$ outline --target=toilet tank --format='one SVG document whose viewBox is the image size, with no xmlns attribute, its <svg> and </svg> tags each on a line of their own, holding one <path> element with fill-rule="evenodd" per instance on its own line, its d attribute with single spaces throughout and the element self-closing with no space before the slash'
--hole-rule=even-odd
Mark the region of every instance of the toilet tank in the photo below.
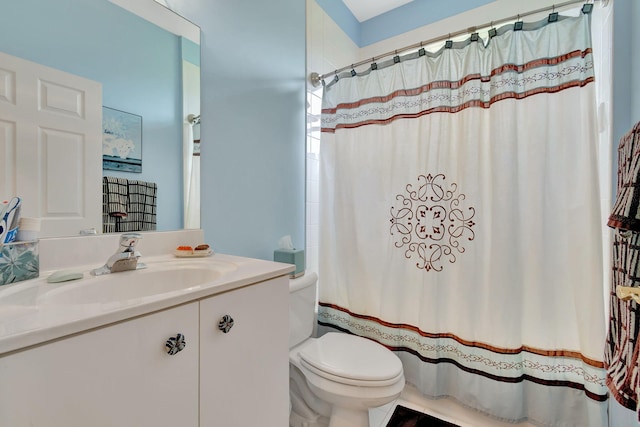
<svg viewBox="0 0 640 427">
<path fill-rule="evenodd" d="M 290 288 L 289 309 L 289 326 L 290 330 L 289 337 L 289 348 L 291 348 L 312 336 L 315 320 L 316 291 L 318 275 L 314 272 L 312 272 L 295 279 L 290 279 L 289 284 Z"/>
</svg>

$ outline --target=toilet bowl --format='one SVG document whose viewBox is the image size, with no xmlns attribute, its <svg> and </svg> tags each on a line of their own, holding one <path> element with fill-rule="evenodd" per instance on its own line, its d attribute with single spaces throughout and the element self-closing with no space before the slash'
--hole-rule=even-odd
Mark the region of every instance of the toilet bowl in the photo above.
<svg viewBox="0 0 640 427">
<path fill-rule="evenodd" d="M 405 384 L 402 364 L 399 358 L 387 348 L 372 340 L 343 333 L 330 332 L 318 338 L 311 338 L 314 320 L 315 293 L 317 276 L 312 273 L 302 278 L 290 280 L 290 360 L 291 427 L 369 427 L 368 409 L 388 404 L 399 396 Z"/>
<path fill-rule="evenodd" d="M 341 333 L 330 332 L 317 339 L 310 338 L 290 351 L 291 375 L 299 377 L 298 390 L 305 389 L 300 395 L 303 401 L 319 415 L 316 419 L 328 418 L 327 424 L 316 421 L 316 426 L 345 427 L 369 427 L 368 409 L 388 404 L 399 396 L 405 384 L 402 365 L 397 356 L 379 344 L 364 338 Z M 319 404 L 318 400 L 326 405 Z"/>
</svg>

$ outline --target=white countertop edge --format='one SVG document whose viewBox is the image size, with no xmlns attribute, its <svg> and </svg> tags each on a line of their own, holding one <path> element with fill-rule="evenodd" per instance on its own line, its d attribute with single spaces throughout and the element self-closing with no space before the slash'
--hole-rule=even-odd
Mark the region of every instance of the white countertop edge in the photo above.
<svg viewBox="0 0 640 427">
<path fill-rule="evenodd" d="M 0 358 L 4 355 L 72 335 L 142 316 L 173 307 L 196 301 L 212 296 L 287 275 L 296 269 L 294 265 L 222 254 L 215 254 L 211 257 L 205 258 L 193 258 L 195 262 L 205 262 L 209 259 L 231 262 L 239 264 L 238 269 L 223 276 L 209 283 L 187 292 L 178 291 L 147 298 L 147 301 L 93 314 L 88 313 L 71 319 L 64 319 L 60 322 L 10 335 L 0 335 Z M 146 259 L 148 263 L 175 260 L 184 261 L 184 258 L 177 258 L 172 255 L 164 255 Z M 40 273 L 40 278 L 48 276 L 52 271 Z M 82 271 L 88 266 L 79 266 L 77 270 Z M 9 286 L 19 286 L 26 281 L 14 284 Z"/>
</svg>

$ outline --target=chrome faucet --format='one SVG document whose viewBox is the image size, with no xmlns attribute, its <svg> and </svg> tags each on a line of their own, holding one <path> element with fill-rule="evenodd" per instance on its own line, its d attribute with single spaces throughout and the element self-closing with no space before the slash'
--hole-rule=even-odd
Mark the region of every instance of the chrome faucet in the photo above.
<svg viewBox="0 0 640 427">
<path fill-rule="evenodd" d="M 141 255 L 135 248 L 142 235 L 135 233 L 127 233 L 120 236 L 119 247 L 118 251 L 108 259 L 106 263 L 102 267 L 92 270 L 91 273 L 96 276 L 112 273 L 146 268 L 145 264 L 138 261 Z"/>
</svg>

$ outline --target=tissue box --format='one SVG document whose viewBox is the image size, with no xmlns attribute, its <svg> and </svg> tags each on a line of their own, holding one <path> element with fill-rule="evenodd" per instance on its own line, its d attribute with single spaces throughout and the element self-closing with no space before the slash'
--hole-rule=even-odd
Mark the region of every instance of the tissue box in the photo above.
<svg viewBox="0 0 640 427">
<path fill-rule="evenodd" d="M 295 278 L 303 275 L 305 271 L 305 261 L 304 250 L 300 249 L 276 249 L 274 252 L 274 261 L 284 263 L 293 264 L 297 267 L 294 272 L 290 273 L 290 278 Z"/>
<path fill-rule="evenodd" d="M 21 241 L 0 245 L 0 285 L 12 283 L 39 277 L 39 267 L 38 240 L 33 241 Z"/>
</svg>

